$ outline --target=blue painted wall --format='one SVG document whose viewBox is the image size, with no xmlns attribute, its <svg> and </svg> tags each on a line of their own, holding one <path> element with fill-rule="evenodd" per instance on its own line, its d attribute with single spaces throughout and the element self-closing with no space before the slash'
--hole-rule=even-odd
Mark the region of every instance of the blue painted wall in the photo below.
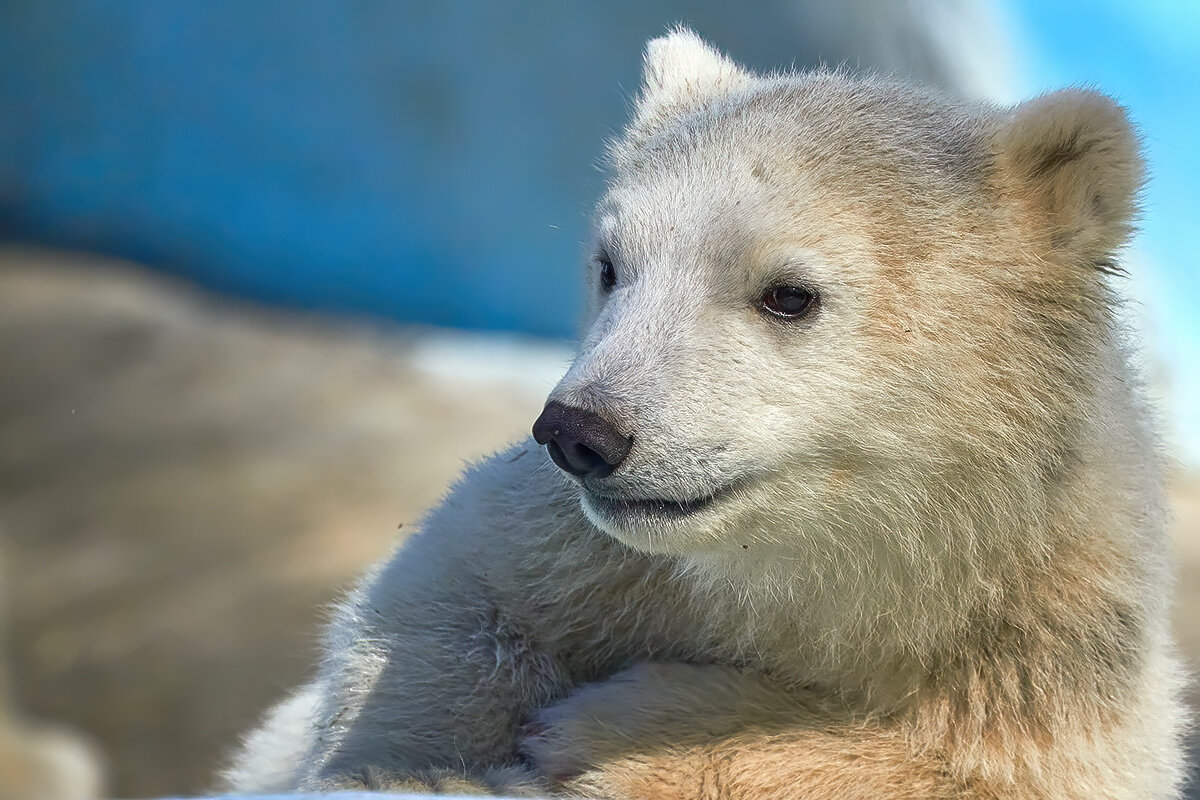
<svg viewBox="0 0 1200 800">
<path fill-rule="evenodd" d="M 822 9 L 823 3 L 769 2 L 750 14 L 739 4 L 624 0 L 606 3 L 390 2 L 282 0 L 58 0 L 0 4 L 0 235 L 122 255 L 185 275 L 209 287 L 274 303 L 437 324 L 571 337 L 579 307 L 579 251 L 587 209 L 602 183 L 595 164 L 605 139 L 623 125 L 644 41 L 680 19 L 761 68 L 823 59 L 902 68 L 935 80 L 940 67 L 925 48 L 876 47 L 870 36 L 913 39 L 900 24 L 879 32 L 870 0 Z"/>
</svg>

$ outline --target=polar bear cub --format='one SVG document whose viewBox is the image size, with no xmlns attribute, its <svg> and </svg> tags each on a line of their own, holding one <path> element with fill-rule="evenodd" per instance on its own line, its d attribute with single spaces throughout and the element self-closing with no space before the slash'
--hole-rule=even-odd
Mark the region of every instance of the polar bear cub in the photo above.
<svg viewBox="0 0 1200 800">
<path fill-rule="evenodd" d="M 252 734 L 228 778 L 238 790 L 369 788 L 477 789 L 619 798 L 1172 798 L 1181 777 L 1179 677 L 1165 625 L 1164 507 L 1157 444 L 1114 310 L 1117 257 L 1130 236 L 1143 169 L 1136 136 L 1123 110 L 1103 94 L 1068 89 L 1008 109 L 966 103 L 902 83 L 835 72 L 759 76 L 738 66 L 684 29 L 650 42 L 633 122 L 610 150 L 611 181 L 595 212 L 587 265 L 591 309 L 578 355 L 525 442 L 474 467 L 393 558 L 373 569 L 337 612 L 319 673 Z"/>
</svg>

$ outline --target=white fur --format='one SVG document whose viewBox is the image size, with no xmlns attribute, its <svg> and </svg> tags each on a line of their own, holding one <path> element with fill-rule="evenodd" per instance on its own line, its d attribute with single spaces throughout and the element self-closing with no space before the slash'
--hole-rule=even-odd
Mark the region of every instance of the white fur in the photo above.
<svg viewBox="0 0 1200 800">
<path fill-rule="evenodd" d="M 751 82 L 751 76 L 687 29 L 680 28 L 668 36 L 656 39 L 648 43 L 644 60 L 644 84 L 636 113 L 636 125 L 645 128 L 662 121 L 672 115 L 707 104 L 715 97 L 732 91 Z"/>
<path fill-rule="evenodd" d="M 634 441 L 628 457 L 610 477 L 569 480 L 529 441 L 474 467 L 398 554 L 367 578 L 339 611 L 316 682 L 272 717 L 231 772 L 235 784 L 254 788 L 439 785 L 452 773 L 487 789 L 522 787 L 616 797 L 735 797 L 1163 798 L 1173 796 L 1181 773 L 1179 679 L 1165 627 L 1164 505 L 1157 442 L 1116 316 L 1112 272 L 1131 230 L 1142 167 L 1136 138 L 1121 108 L 1096 92 L 1062 92 L 1010 109 L 967 104 L 903 84 L 836 73 L 759 77 L 741 69 L 684 30 L 648 45 L 645 84 L 631 128 L 610 148 L 614 176 L 595 216 L 588 329 L 575 362 L 550 399 L 598 412 Z M 778 285 L 811 288 L 820 302 L 807 318 L 786 322 L 764 312 L 763 293 Z M 611 293 L 596 278 L 607 259 L 618 275 Z"/>
</svg>

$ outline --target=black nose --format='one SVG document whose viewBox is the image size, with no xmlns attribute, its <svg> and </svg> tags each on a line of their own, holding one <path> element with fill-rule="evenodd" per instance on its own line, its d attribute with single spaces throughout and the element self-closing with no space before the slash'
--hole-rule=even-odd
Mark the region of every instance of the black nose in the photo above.
<svg viewBox="0 0 1200 800">
<path fill-rule="evenodd" d="M 546 445 L 551 458 L 558 467 L 578 477 L 590 476 L 601 479 L 612 473 L 628 454 L 632 445 L 632 438 L 622 435 L 612 424 L 597 413 L 551 401 L 546 406 L 533 426 L 532 433 L 537 443 Z"/>
</svg>

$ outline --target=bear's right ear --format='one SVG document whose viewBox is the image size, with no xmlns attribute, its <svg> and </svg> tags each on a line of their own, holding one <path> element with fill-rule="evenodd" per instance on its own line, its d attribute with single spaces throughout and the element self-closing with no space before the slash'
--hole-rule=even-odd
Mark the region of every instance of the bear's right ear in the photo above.
<svg viewBox="0 0 1200 800">
<path fill-rule="evenodd" d="M 707 44 L 695 32 L 679 26 L 664 36 L 648 41 L 644 57 L 643 82 L 629 132 L 634 135 L 645 135 L 661 127 L 671 120 L 701 107 L 712 100 L 748 84 L 754 76 Z"/>
<path fill-rule="evenodd" d="M 1094 91 L 1071 89 L 1048 94 L 1021 104 L 1011 111 L 996 138 L 995 162 L 1001 190 L 1015 202 L 1023 221 L 1047 255 L 1074 265 L 1111 268 L 1113 255 L 1131 237 L 1144 170 L 1137 136 L 1124 110 L 1113 99 Z"/>
</svg>

